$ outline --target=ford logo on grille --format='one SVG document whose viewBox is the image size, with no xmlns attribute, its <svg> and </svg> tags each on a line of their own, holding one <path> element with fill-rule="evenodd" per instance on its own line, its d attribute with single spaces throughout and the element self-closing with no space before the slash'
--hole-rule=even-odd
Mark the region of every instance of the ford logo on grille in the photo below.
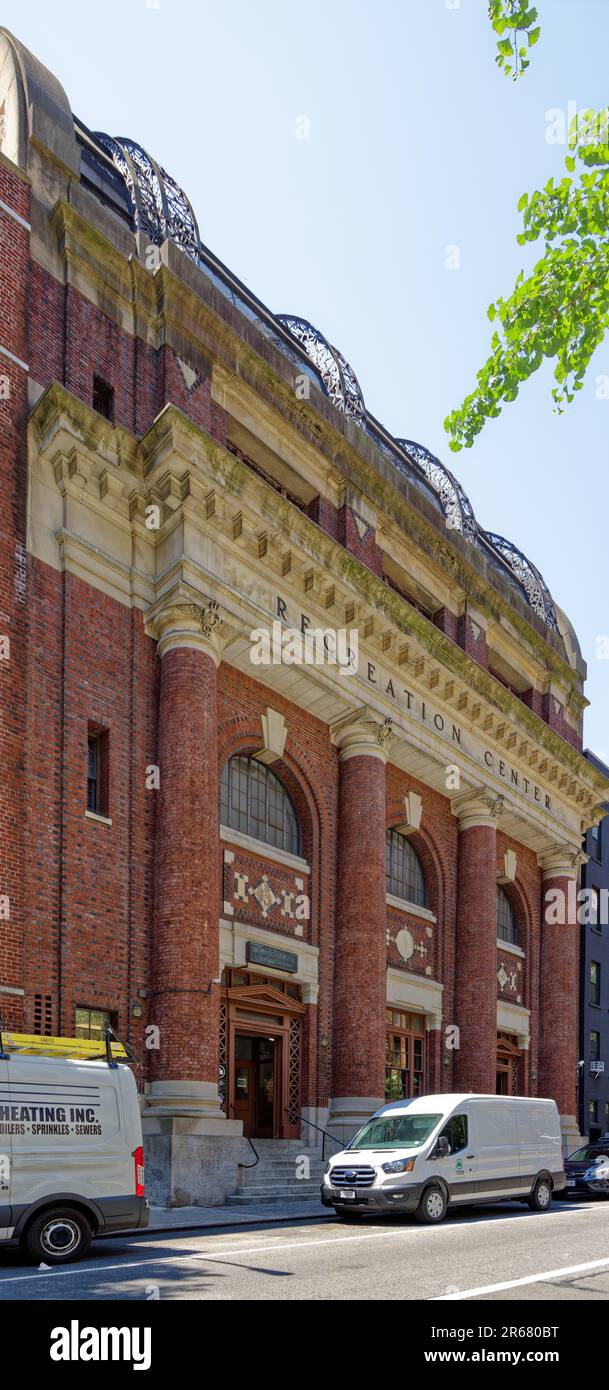
<svg viewBox="0 0 609 1390">
<path fill-rule="evenodd" d="M 354 1181 L 357 1176 L 356 1170 L 345 1170 L 344 1177 L 345 1180 Z"/>
</svg>

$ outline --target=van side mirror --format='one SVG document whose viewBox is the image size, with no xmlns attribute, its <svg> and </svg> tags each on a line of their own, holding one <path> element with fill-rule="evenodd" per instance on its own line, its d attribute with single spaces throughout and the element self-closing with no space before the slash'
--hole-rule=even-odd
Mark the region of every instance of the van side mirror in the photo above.
<svg viewBox="0 0 609 1390">
<path fill-rule="evenodd" d="M 448 1157 L 451 1151 L 449 1142 L 446 1136 L 442 1135 L 437 1140 L 429 1156 L 430 1159 L 440 1159 Z"/>
</svg>

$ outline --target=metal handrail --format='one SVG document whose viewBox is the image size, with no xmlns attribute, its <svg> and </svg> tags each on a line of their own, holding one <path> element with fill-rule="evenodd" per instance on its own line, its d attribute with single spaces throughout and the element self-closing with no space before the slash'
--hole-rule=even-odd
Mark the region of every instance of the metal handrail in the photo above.
<svg viewBox="0 0 609 1390">
<path fill-rule="evenodd" d="M 251 1148 L 255 1155 L 255 1162 L 253 1163 L 246 1164 L 240 1161 L 238 1163 L 238 1167 L 248 1169 L 255 1167 L 260 1162 L 260 1157 L 250 1137 L 244 1135 Z M 231 1102 L 229 1106 L 229 1111 L 234 1117 L 234 1106 Z"/>
<path fill-rule="evenodd" d="M 327 1131 L 309 1120 L 301 1114 L 296 1115 L 286 1106 L 285 1111 L 293 1124 L 297 1118 L 307 1125 L 322 1134 L 322 1161 L 325 1161 L 325 1142 L 326 1138 L 335 1143 L 339 1149 L 344 1148 L 343 1144 Z"/>
<path fill-rule="evenodd" d="M 241 1168 L 247 1169 L 255 1167 L 260 1162 L 260 1157 L 250 1137 L 248 1136 L 243 1136 L 248 1142 L 255 1155 L 255 1162 L 247 1164 L 239 1161 L 238 1166 Z"/>
</svg>

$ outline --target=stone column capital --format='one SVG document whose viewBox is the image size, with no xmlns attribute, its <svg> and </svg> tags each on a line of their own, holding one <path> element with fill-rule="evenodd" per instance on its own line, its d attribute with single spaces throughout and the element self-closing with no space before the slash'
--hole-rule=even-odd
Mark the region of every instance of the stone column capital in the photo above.
<svg viewBox="0 0 609 1390">
<path fill-rule="evenodd" d="M 476 827 L 485 827 L 495 829 L 504 807 L 504 796 L 483 788 L 479 788 L 464 792 L 451 800 L 451 810 L 458 820 L 458 831 Z"/>
<path fill-rule="evenodd" d="M 556 845 L 538 855 L 538 862 L 542 869 L 542 877 L 544 882 L 550 879 L 563 878 L 577 880 L 579 872 L 581 866 L 588 861 L 588 857 L 578 845 L 571 845 L 565 842 Z"/>
<path fill-rule="evenodd" d="M 226 627 L 217 601 L 203 596 L 178 593 L 169 597 L 166 602 L 157 606 L 146 622 L 157 642 L 159 656 L 163 657 L 167 652 L 176 648 L 187 648 L 201 651 L 212 658 L 216 667 L 220 664 L 223 648 L 228 638 Z"/>
<path fill-rule="evenodd" d="M 390 718 L 383 718 L 364 709 L 341 720 L 332 728 L 332 741 L 339 749 L 339 758 L 342 763 L 355 756 L 367 756 L 377 758 L 385 765 L 388 759 L 392 740 L 392 722 Z"/>
</svg>

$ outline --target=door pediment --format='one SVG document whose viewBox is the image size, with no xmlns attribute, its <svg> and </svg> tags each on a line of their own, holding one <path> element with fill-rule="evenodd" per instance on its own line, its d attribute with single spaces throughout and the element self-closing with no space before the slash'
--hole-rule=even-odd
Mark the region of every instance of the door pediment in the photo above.
<svg viewBox="0 0 609 1390">
<path fill-rule="evenodd" d="M 244 986 L 229 988 L 226 993 L 229 1001 L 241 1003 L 249 1009 L 258 1009 L 262 1012 L 285 1013 L 296 1015 L 304 1015 L 305 1009 L 301 1002 L 267 985 L 258 986 Z"/>
</svg>

